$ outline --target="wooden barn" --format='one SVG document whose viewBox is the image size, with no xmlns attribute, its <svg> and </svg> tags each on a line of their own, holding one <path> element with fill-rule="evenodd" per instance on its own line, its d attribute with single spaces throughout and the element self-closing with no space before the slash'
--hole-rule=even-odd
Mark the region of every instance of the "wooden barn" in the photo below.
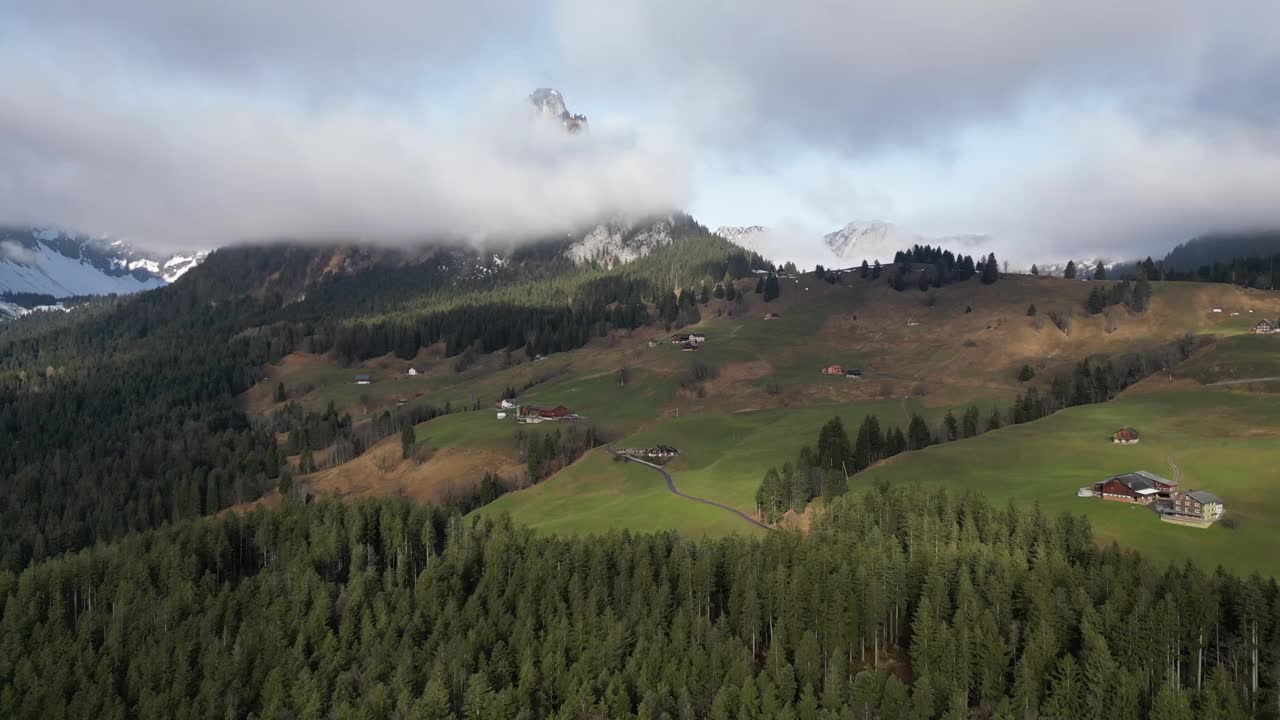
<svg viewBox="0 0 1280 720">
<path fill-rule="evenodd" d="M 518 409 L 518 418 L 526 422 L 540 422 L 550 420 L 562 420 L 572 415 L 568 408 L 562 405 L 551 406 L 533 405 L 521 405 Z"/>
<path fill-rule="evenodd" d="M 1137 444 L 1140 439 L 1139 433 L 1136 429 L 1129 427 L 1125 427 L 1118 430 L 1113 433 L 1113 443 L 1127 445 Z"/>
<path fill-rule="evenodd" d="M 1094 495 L 1109 501 L 1129 502 L 1146 505 L 1150 504 L 1158 498 L 1159 494 L 1156 488 L 1144 477 L 1136 473 L 1129 473 L 1121 475 L 1113 476 L 1094 485 Z"/>
</svg>

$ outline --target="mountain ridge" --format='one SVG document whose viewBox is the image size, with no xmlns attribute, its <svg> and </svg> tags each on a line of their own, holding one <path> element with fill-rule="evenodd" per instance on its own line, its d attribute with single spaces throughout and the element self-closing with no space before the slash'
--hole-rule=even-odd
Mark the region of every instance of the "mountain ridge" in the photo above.
<svg viewBox="0 0 1280 720">
<path fill-rule="evenodd" d="M 54 228 L 0 228 L 0 293 L 32 293 L 63 298 L 89 295 L 126 294 L 164 286 L 175 281 L 206 258 L 208 251 L 166 254 L 147 252 L 134 247 L 125 241 L 69 234 L 55 229 Z"/>
</svg>

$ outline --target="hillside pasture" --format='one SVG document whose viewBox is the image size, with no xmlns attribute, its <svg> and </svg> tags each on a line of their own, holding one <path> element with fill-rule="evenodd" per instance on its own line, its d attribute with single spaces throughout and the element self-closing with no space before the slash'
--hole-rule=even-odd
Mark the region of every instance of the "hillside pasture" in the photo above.
<svg viewBox="0 0 1280 720">
<path fill-rule="evenodd" d="M 956 490 L 973 489 L 997 502 L 1038 503 L 1047 513 L 1070 512 L 1088 515 L 1098 539 L 1142 550 L 1153 558 L 1181 562 L 1190 560 L 1210 569 L 1220 564 L 1241 571 L 1280 574 L 1280 538 L 1273 529 L 1280 523 L 1280 489 L 1275 468 L 1280 466 L 1280 409 L 1271 397 L 1211 389 L 1147 389 L 1139 387 L 1108 403 L 1071 408 L 1035 422 L 1006 428 L 971 439 L 905 454 L 856 476 L 852 488 L 876 482 L 937 484 Z M 1211 529 L 1201 530 L 1161 522 L 1154 512 L 1138 506 L 1076 496 L 1076 490 L 1111 475 L 1143 469 L 1169 478 L 1179 473 L 1182 489 L 1206 489 L 1224 499 L 1228 515 Z M 1110 443 L 1110 433 L 1125 425 L 1139 429 L 1142 442 L 1128 447 Z"/>
</svg>

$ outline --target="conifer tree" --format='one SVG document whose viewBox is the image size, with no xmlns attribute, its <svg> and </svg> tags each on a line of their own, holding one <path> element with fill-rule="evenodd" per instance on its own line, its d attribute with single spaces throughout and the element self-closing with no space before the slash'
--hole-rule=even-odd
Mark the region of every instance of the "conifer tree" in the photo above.
<svg viewBox="0 0 1280 720">
<path fill-rule="evenodd" d="M 1068 261 L 1064 271 L 1064 278 L 1069 279 L 1076 279 L 1077 275 L 1077 270 L 1074 261 Z"/>
<path fill-rule="evenodd" d="M 962 437 L 967 438 L 975 437 L 979 432 L 979 421 L 980 423 L 979 411 L 976 405 L 971 404 L 964 412 L 961 428 Z"/>
<path fill-rule="evenodd" d="M 926 447 L 932 444 L 932 437 L 927 424 L 920 415 L 913 413 L 910 422 L 907 434 L 908 449 L 913 450 L 918 450 Z"/>
<path fill-rule="evenodd" d="M 780 286 L 776 275 L 770 274 L 765 280 L 763 294 L 766 303 L 778 297 L 780 293 Z"/>
<path fill-rule="evenodd" d="M 414 426 L 410 424 L 406 424 L 401 433 L 402 459 L 408 459 L 412 455 L 416 439 L 416 435 Z"/>
<path fill-rule="evenodd" d="M 983 284 L 989 285 L 998 281 L 1000 276 L 1000 270 L 994 253 L 990 253 L 981 271 L 981 280 Z"/>
</svg>

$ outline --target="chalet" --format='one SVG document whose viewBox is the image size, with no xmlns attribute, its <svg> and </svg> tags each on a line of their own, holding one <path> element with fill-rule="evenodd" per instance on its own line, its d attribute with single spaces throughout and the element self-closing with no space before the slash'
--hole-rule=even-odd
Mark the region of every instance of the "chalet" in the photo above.
<svg viewBox="0 0 1280 720">
<path fill-rule="evenodd" d="M 660 341 L 656 339 L 650 339 L 647 344 L 649 348 L 653 348 L 660 345 Z"/>
<path fill-rule="evenodd" d="M 846 378 L 851 379 L 860 379 L 864 376 L 862 370 L 858 369 L 845 369 L 844 373 Z"/>
<path fill-rule="evenodd" d="M 409 376 L 415 376 L 419 374 L 417 369 L 413 367 L 409 367 L 406 373 Z"/>
<path fill-rule="evenodd" d="M 1125 427 L 1118 430 L 1113 433 L 1113 443 L 1128 445 L 1137 444 L 1140 440 L 1138 431 L 1130 427 Z"/>
<path fill-rule="evenodd" d="M 775 312 L 766 313 L 763 319 L 768 320 L 778 319 L 782 316 Z"/>
<path fill-rule="evenodd" d="M 517 417 L 520 421 L 528 423 L 537 423 L 545 421 L 558 421 L 574 417 L 567 407 L 560 405 L 552 406 L 530 405 L 522 405 L 517 408 Z"/>
<path fill-rule="evenodd" d="M 706 336 L 702 333 L 691 333 L 689 334 L 675 334 L 671 336 L 671 342 L 674 344 L 678 344 L 690 342 L 700 344 L 706 342 Z"/>
<path fill-rule="evenodd" d="M 1094 485 L 1094 495 L 1105 500 L 1136 503 L 1146 505 L 1151 504 L 1158 496 L 1158 492 L 1146 478 L 1136 473 L 1130 473 L 1111 477 Z"/>
<path fill-rule="evenodd" d="M 367 374 L 356 374 L 354 380 L 356 385 L 367 385 L 371 384 L 371 377 Z"/>
<path fill-rule="evenodd" d="M 685 341 L 681 346 L 681 351 L 686 352 L 691 352 L 700 350 L 700 346 L 695 342 L 689 341 Z"/>
<path fill-rule="evenodd" d="M 512 399 L 504 398 L 500 400 L 497 406 L 498 410 L 508 410 L 513 409 L 517 406 Z"/>
<path fill-rule="evenodd" d="M 825 375 L 839 376 L 844 374 L 844 369 L 839 365 L 831 365 L 821 369 L 821 373 Z"/>
<path fill-rule="evenodd" d="M 1146 471 L 1135 471 L 1133 474 L 1146 480 L 1156 490 L 1159 497 L 1166 498 L 1170 497 L 1178 491 L 1178 482 L 1175 480 L 1171 480 Z"/>
<path fill-rule="evenodd" d="M 1162 510 L 1162 514 L 1169 519 L 1206 523 L 1212 523 L 1219 519 L 1225 510 L 1223 501 L 1215 495 L 1206 491 L 1191 491 L 1174 495 L 1171 501 L 1165 504 Z"/>
<path fill-rule="evenodd" d="M 1250 329 L 1250 334 L 1274 334 L 1278 332 L 1276 325 L 1264 318 L 1260 320 L 1257 324 Z"/>
</svg>

